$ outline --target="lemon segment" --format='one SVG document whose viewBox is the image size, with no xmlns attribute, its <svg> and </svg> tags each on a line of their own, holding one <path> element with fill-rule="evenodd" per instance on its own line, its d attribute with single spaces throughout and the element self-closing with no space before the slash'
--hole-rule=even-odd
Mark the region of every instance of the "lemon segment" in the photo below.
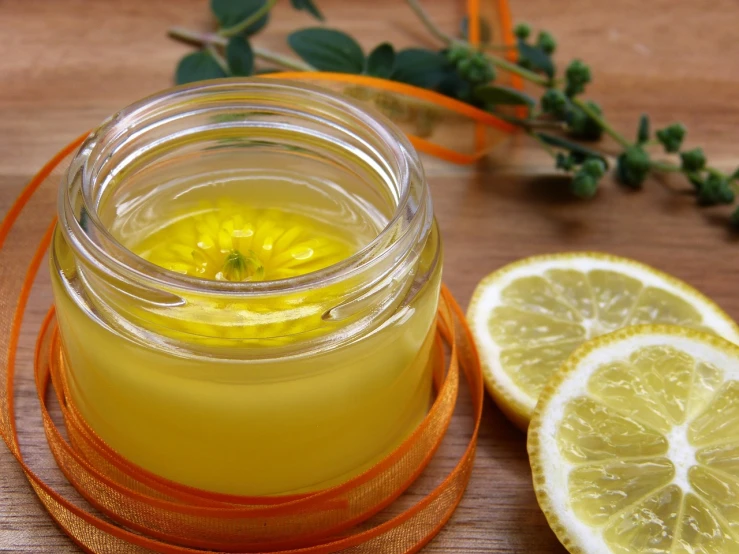
<svg viewBox="0 0 739 554">
<path fill-rule="evenodd" d="M 483 279 L 475 290 L 467 314 L 481 357 L 487 388 L 504 413 L 522 429 L 527 427 L 540 393 L 550 377 L 577 347 L 588 340 L 630 325 L 660 323 L 680 325 L 712 332 L 739 343 L 739 328 L 716 304 L 694 289 L 677 279 L 638 262 L 609 255 L 587 252 L 536 256 L 524 259 L 504 267 Z M 666 416 L 665 426 L 674 418 L 686 417 L 675 404 Z M 638 408 L 643 414 L 656 409 L 645 404 Z"/>
<path fill-rule="evenodd" d="M 627 328 L 592 340 L 575 351 L 544 388 L 529 428 L 528 447 L 537 498 L 554 532 L 570 552 L 586 554 L 656 554 L 739 553 L 739 347 L 712 334 L 678 326 L 648 325 Z"/>
</svg>

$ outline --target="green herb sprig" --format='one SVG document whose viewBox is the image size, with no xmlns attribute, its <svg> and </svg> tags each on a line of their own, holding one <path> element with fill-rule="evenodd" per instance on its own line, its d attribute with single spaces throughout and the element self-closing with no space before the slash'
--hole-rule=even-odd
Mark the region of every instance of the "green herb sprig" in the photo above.
<svg viewBox="0 0 739 554">
<path fill-rule="evenodd" d="M 406 4 L 440 45 L 439 49 L 413 48 L 398 50 L 385 41 L 366 53 L 355 39 L 343 31 L 320 26 L 295 30 L 286 40 L 297 57 L 281 54 L 253 45 L 254 36 L 267 26 L 271 10 L 278 0 L 211 0 L 210 7 L 219 27 L 215 32 L 203 33 L 177 27 L 168 32 L 174 38 L 198 45 L 199 49 L 181 58 L 175 73 L 176 83 L 182 83 L 231 76 L 245 76 L 288 69 L 298 71 L 326 71 L 368 75 L 401 82 L 441 93 L 490 112 L 522 128 L 552 156 L 555 168 L 571 175 L 570 188 L 575 197 L 586 198 L 594 197 L 613 160 L 615 180 L 627 187 L 640 189 L 649 176 L 656 173 L 681 173 L 692 186 L 698 206 L 732 205 L 739 189 L 739 168 L 730 175 L 710 166 L 701 148 L 683 149 L 686 128 L 680 123 L 672 123 L 653 132 L 649 115 L 641 115 L 632 141 L 609 124 L 599 104 L 582 97 L 593 78 L 591 67 L 577 58 L 558 71 L 553 57 L 558 45 L 551 33 L 541 29 L 534 40 L 530 25 L 520 24 L 514 28 L 516 61 L 510 61 L 506 55 L 511 46 L 492 42 L 490 27 L 485 21 L 480 21 L 481 46 L 474 46 L 467 40 L 469 23 L 466 18 L 461 23 L 459 36 L 451 36 L 440 29 L 417 0 L 406 0 Z M 539 98 L 497 82 L 499 71 L 516 74 L 540 90 Z M 291 6 L 322 22 L 323 14 L 312 0 L 291 0 Z M 606 134 L 618 145 L 619 151 L 614 154 L 586 144 L 599 142 Z M 728 221 L 739 230 L 739 208 L 735 208 Z M 386 109 L 396 109 L 388 99 L 377 97 Z M 668 157 L 658 156 L 655 151 L 659 146 Z M 510 106 L 518 107 L 515 117 L 511 115 Z"/>
</svg>

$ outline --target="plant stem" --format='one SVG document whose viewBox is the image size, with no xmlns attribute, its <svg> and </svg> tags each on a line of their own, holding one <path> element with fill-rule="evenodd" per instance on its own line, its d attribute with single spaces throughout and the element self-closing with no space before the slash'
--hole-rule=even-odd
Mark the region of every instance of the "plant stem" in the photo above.
<svg viewBox="0 0 739 554">
<path fill-rule="evenodd" d="M 547 86 L 551 83 L 549 79 L 534 72 L 526 69 L 512 62 L 500 57 L 487 54 L 486 57 L 490 63 L 511 73 L 517 74 L 531 82 L 541 86 Z"/>
<path fill-rule="evenodd" d="M 418 0 L 406 0 L 407 3 L 431 34 L 436 38 L 445 44 L 450 45 L 463 42 L 455 39 L 445 33 L 433 22 L 428 14 Z"/>
<path fill-rule="evenodd" d="M 298 71 L 316 71 L 316 68 L 311 65 L 296 58 L 276 53 L 270 50 L 258 47 L 252 45 L 252 49 L 256 57 L 279 65 L 291 69 Z"/>
<path fill-rule="evenodd" d="M 553 148 L 543 140 L 541 138 L 539 135 L 531 130 L 527 130 L 527 134 L 537 141 L 544 150 L 551 155 L 552 158 L 556 160 L 557 154 L 554 148 Z"/>
<path fill-rule="evenodd" d="M 213 44 L 225 47 L 228 42 L 227 38 L 218 35 L 213 33 L 203 33 L 180 27 L 173 27 L 168 30 L 169 36 L 178 40 L 199 45 L 204 45 Z"/>
<path fill-rule="evenodd" d="M 616 130 L 598 113 L 594 110 L 585 102 L 581 98 L 576 98 L 571 101 L 586 113 L 585 114 L 595 121 L 602 129 L 625 149 L 631 147 L 632 145 L 621 133 Z"/>
<path fill-rule="evenodd" d="M 216 46 L 225 47 L 229 41 L 226 37 L 212 33 L 203 33 L 179 27 L 174 27 L 169 29 L 168 34 L 172 37 L 179 40 L 207 47 L 210 46 Z M 252 45 L 252 49 L 256 57 L 279 65 L 283 67 L 299 71 L 315 71 L 314 67 L 296 58 L 275 53 L 267 49 L 256 47 Z"/>
<path fill-rule="evenodd" d="M 660 161 L 654 160 L 650 162 L 651 168 L 658 171 L 667 172 L 681 172 L 682 168 L 678 165 L 667 162 Z"/>
<path fill-rule="evenodd" d="M 267 0 L 261 7 L 245 19 L 233 26 L 221 29 L 217 32 L 220 36 L 228 38 L 241 34 L 252 25 L 268 14 L 272 7 L 276 4 L 277 0 Z"/>
<path fill-rule="evenodd" d="M 206 44 L 206 50 L 220 67 L 227 76 L 231 73 L 227 62 L 224 57 L 220 54 L 213 44 Z"/>
<path fill-rule="evenodd" d="M 546 129 L 562 131 L 566 131 L 566 124 L 560 121 L 531 118 L 524 119 L 507 115 L 502 113 L 490 112 L 497 117 L 512 124 L 517 125 L 528 131 L 539 129 Z"/>
</svg>

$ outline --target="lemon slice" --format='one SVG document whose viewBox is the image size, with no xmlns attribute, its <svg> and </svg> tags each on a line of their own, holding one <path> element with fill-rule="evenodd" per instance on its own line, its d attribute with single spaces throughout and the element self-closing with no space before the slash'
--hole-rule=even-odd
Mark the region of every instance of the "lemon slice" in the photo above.
<svg viewBox="0 0 739 554">
<path fill-rule="evenodd" d="M 636 326 L 594 339 L 575 352 L 555 375 L 543 391 L 529 430 L 528 446 L 537 498 L 552 528 L 569 551 L 586 554 L 656 554 L 739 553 L 739 347 L 711 334 L 674 326 Z"/>
<path fill-rule="evenodd" d="M 550 377 L 576 348 L 587 340 L 629 325 L 655 323 L 674 324 L 712 331 L 734 342 L 739 342 L 739 328 L 717 305 L 694 289 L 675 278 L 635 261 L 597 253 L 565 253 L 553 255 L 530 257 L 504 267 L 483 279 L 474 293 L 467 315 L 480 352 L 487 388 L 504 413 L 521 428 L 526 429 L 540 393 Z"/>
</svg>

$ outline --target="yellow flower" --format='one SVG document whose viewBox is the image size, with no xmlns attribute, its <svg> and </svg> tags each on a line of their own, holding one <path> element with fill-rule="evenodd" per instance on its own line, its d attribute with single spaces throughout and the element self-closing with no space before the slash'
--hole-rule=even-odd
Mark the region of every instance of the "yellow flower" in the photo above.
<svg viewBox="0 0 739 554">
<path fill-rule="evenodd" d="M 235 203 L 222 200 L 209 206 L 204 204 L 193 215 L 178 218 L 134 247 L 138 254 L 152 263 L 173 271 L 206 279 L 237 281 L 254 281 L 284 279 L 316 271 L 339 262 L 354 253 L 349 244 L 336 236 L 328 225 L 294 213 L 273 209 L 251 209 Z"/>
</svg>

